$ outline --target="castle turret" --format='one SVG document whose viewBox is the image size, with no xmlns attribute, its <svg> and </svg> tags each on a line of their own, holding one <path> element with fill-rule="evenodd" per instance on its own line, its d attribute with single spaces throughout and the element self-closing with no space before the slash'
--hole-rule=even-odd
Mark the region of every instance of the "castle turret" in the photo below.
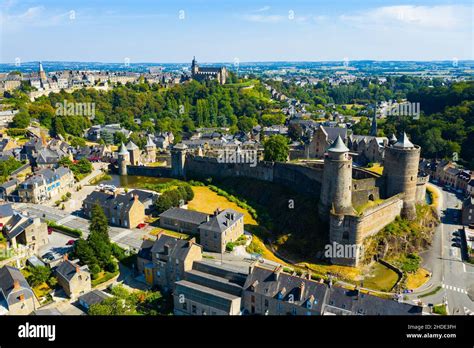
<svg viewBox="0 0 474 348">
<path fill-rule="evenodd" d="M 185 164 L 187 149 L 188 148 L 185 144 L 181 143 L 179 143 L 174 146 L 171 151 L 172 173 L 174 177 L 183 178 L 185 177 Z"/>
<path fill-rule="evenodd" d="M 118 160 L 119 174 L 122 176 L 127 175 L 127 167 L 130 163 L 130 156 L 128 151 L 124 143 L 122 143 L 118 153 Z"/>
<path fill-rule="evenodd" d="M 154 143 L 152 138 L 151 135 L 148 135 L 147 142 L 145 146 L 146 156 L 148 163 L 151 163 L 156 162 L 156 144 Z"/>
<path fill-rule="evenodd" d="M 412 144 L 404 132 L 399 140 L 391 146 L 386 147 L 385 151 L 384 166 L 384 171 L 383 173 L 386 178 L 386 195 L 390 197 L 397 194 L 403 194 L 403 202 L 402 217 L 412 220 L 416 218 L 416 211 L 415 207 L 416 197 L 416 190 L 420 152 L 420 147 Z"/>
<path fill-rule="evenodd" d="M 328 148 L 324 163 L 323 179 L 319 204 L 319 214 L 322 219 L 327 221 L 331 211 L 336 214 L 350 214 L 353 212 L 352 203 L 352 196 L 351 192 L 352 186 L 352 159 L 349 154 L 349 150 L 339 135 L 332 145 Z"/>
</svg>

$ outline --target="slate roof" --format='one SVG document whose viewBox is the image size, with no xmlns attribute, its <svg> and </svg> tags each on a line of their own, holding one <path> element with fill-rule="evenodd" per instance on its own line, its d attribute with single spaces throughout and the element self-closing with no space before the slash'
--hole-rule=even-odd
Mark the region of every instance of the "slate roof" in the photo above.
<svg viewBox="0 0 474 348">
<path fill-rule="evenodd" d="M 330 152 L 338 152 L 336 153 L 348 152 L 349 150 L 345 144 L 344 143 L 341 137 L 338 134 L 336 141 L 329 147 L 327 151 Z"/>
<path fill-rule="evenodd" d="M 129 154 L 126 147 L 124 143 L 122 142 L 120 149 L 118 154 L 121 155 L 127 155 Z"/>
<path fill-rule="evenodd" d="M 16 237 L 22 233 L 27 228 L 34 223 L 34 219 L 30 217 L 25 217 L 19 213 L 15 213 L 12 218 L 9 222 L 8 227 L 9 227 L 6 232 L 6 237 L 10 240 Z"/>
<path fill-rule="evenodd" d="M 139 149 L 138 146 L 131 141 L 130 140 L 126 147 L 128 151 L 129 150 L 134 150 Z"/>
<path fill-rule="evenodd" d="M 200 224 L 207 221 L 209 215 L 204 213 L 190 210 L 186 209 L 172 207 L 159 215 L 161 219 L 162 217 L 191 223 L 196 224 Z"/>
<path fill-rule="evenodd" d="M 200 229 L 201 228 L 215 232 L 223 233 L 223 232 L 236 223 L 240 219 L 245 215 L 232 209 L 227 209 L 214 216 L 210 217 L 210 220 L 200 225 Z"/>
<path fill-rule="evenodd" d="M 106 299 L 110 298 L 111 297 L 102 291 L 95 289 L 85 294 L 80 296 L 78 299 L 80 303 L 84 303 L 85 304 L 89 307 L 95 304 L 101 303 L 102 302 Z"/>
<path fill-rule="evenodd" d="M 277 298 L 284 301 L 292 298 L 296 306 L 306 306 L 309 300 L 311 302 L 312 310 L 322 312 L 323 305 L 326 292 L 326 285 L 310 280 L 288 274 L 281 271 L 278 276 L 271 270 L 258 267 L 254 267 L 246 281 L 244 288 L 245 290 L 263 294 L 268 297 Z M 302 293 L 301 294 L 301 284 L 304 284 Z"/>
<path fill-rule="evenodd" d="M 10 203 L 11 204 L 6 204 L 0 205 L 0 218 L 3 218 L 13 216 L 14 212 L 12 206 L 14 205 Z"/>
<path fill-rule="evenodd" d="M 338 287 L 332 287 L 328 289 L 328 296 L 326 304 L 327 308 L 327 311 L 334 312 L 341 314 L 338 310 L 343 312 L 348 310 L 348 314 L 359 315 L 407 315 L 422 314 L 422 307 L 404 303 L 400 303 L 394 300 L 385 299 L 372 295 L 362 293 L 356 290 L 349 290 Z"/>
<path fill-rule="evenodd" d="M 175 293 L 182 295 L 184 295 L 187 300 L 194 301 L 206 306 L 209 306 L 227 312 L 231 312 L 232 302 L 233 301 L 240 298 L 240 296 L 233 295 L 222 291 L 216 290 L 206 286 L 195 283 L 186 280 L 182 280 L 175 283 L 176 285 Z"/>
<path fill-rule="evenodd" d="M 320 283 L 282 272 L 277 275 L 274 271 L 258 267 L 254 267 L 246 281 L 243 289 L 286 301 L 292 293 L 295 305 L 301 306 L 306 305 L 309 300 L 313 301 L 313 305 L 312 309 L 324 313 L 344 315 L 422 315 L 422 307 L 405 303 L 400 303 L 394 300 L 381 298 L 373 295 L 365 294 L 356 290 L 348 290 L 344 288 L 333 286 L 329 287 L 325 284 Z M 299 298 L 299 286 L 304 283 L 304 291 Z"/>
<path fill-rule="evenodd" d="M 10 305 L 14 304 L 20 301 L 19 296 L 24 294 L 24 298 L 27 299 L 34 297 L 34 295 L 28 283 L 23 275 L 19 269 L 9 266 L 5 266 L 0 269 L 0 288 L 6 298 L 7 303 Z M 19 282 L 20 288 L 19 290 L 15 290 L 15 296 L 10 296 L 14 289 L 14 284 L 15 280 Z"/>
<path fill-rule="evenodd" d="M 154 242 L 149 240 L 144 240 L 141 245 L 140 248 L 139 253 L 138 251 L 137 257 L 151 261 L 152 259 L 151 251 L 154 244 Z"/>
<path fill-rule="evenodd" d="M 101 206 L 106 207 L 110 209 L 119 209 L 124 212 L 128 212 L 131 208 L 134 202 L 134 198 L 132 192 L 125 194 L 118 194 L 116 197 L 112 194 L 100 191 L 94 191 L 84 199 L 84 203 L 94 204 L 99 202 Z"/>
<path fill-rule="evenodd" d="M 151 254 L 159 254 L 165 258 L 170 257 L 180 260 L 184 260 L 186 257 L 190 249 L 191 242 L 183 239 L 178 239 L 171 236 L 161 234 L 158 238 L 154 243 L 151 249 Z M 165 250 L 167 246 L 168 250 L 168 255 Z"/>
<path fill-rule="evenodd" d="M 77 267 L 78 267 L 83 271 L 88 271 L 88 270 L 87 266 L 83 266 L 81 267 L 77 264 L 69 260 L 65 260 L 57 266 L 56 271 L 58 274 L 68 281 L 70 281 L 74 276 L 77 272 Z"/>
<path fill-rule="evenodd" d="M 399 148 L 412 148 L 414 147 L 413 143 L 410 142 L 406 133 L 404 131 L 402 135 L 400 138 L 393 146 Z"/>
<path fill-rule="evenodd" d="M 327 135 L 327 140 L 330 142 L 334 142 L 337 138 L 339 136 L 344 139 L 348 138 L 347 137 L 347 128 L 335 127 L 328 127 L 320 126 L 321 130 L 325 132 Z"/>
</svg>

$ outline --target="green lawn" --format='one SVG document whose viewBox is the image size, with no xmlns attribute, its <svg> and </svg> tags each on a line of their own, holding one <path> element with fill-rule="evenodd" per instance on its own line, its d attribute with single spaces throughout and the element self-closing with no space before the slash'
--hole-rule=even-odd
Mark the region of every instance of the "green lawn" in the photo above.
<svg viewBox="0 0 474 348">
<path fill-rule="evenodd" d="M 363 287 L 381 291 L 389 292 L 391 290 L 398 280 L 398 275 L 392 270 L 388 268 L 380 263 L 374 263 L 370 270 L 368 275 L 364 278 L 363 283 Z"/>
</svg>

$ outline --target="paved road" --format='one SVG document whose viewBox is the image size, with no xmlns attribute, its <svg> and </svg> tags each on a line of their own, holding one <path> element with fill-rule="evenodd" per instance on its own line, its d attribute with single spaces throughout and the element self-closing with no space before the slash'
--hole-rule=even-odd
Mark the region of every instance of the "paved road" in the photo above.
<svg viewBox="0 0 474 348">
<path fill-rule="evenodd" d="M 55 221 L 58 224 L 82 231 L 84 239 L 88 237 L 89 220 L 79 216 L 68 213 L 57 208 L 43 205 L 28 203 L 16 203 L 16 208 L 34 215 L 38 216 L 43 219 Z M 112 241 L 124 247 L 128 247 L 137 251 L 140 247 L 144 237 L 149 237 L 148 230 L 140 231 L 142 230 L 133 230 L 116 227 L 109 227 L 109 234 Z"/>
<path fill-rule="evenodd" d="M 437 227 L 432 247 L 426 252 L 420 255 L 425 259 L 423 266 L 432 272 L 432 277 L 429 282 L 422 287 L 416 294 L 409 296 L 410 301 L 416 299 L 419 293 L 428 293 L 441 285 L 441 289 L 436 294 L 421 298 L 424 303 L 438 304 L 443 302 L 447 302 L 449 314 L 461 315 L 474 313 L 474 268 L 471 264 L 463 262 L 461 255 L 461 249 L 453 245 L 454 231 L 460 231 L 462 227 L 459 223 L 458 216 L 462 201 L 454 194 L 446 191 L 436 186 L 434 187 L 438 190 L 440 199 L 439 204 L 439 211 L 441 220 L 441 224 Z"/>
</svg>

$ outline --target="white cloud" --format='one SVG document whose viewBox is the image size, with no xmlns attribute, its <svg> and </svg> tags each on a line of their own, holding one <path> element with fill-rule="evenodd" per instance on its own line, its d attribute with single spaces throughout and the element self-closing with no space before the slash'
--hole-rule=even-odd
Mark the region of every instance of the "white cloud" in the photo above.
<svg viewBox="0 0 474 348">
<path fill-rule="evenodd" d="M 270 10 L 271 7 L 269 6 L 265 6 L 261 8 L 254 11 L 255 12 L 264 12 Z"/>
<path fill-rule="evenodd" d="M 249 15 L 244 15 L 242 18 L 247 21 L 251 22 L 264 23 L 279 23 L 289 18 L 281 15 L 263 15 L 251 14 L 253 15 L 247 14 Z"/>
<path fill-rule="evenodd" d="M 472 20 L 470 16 L 471 11 L 470 7 L 461 5 L 424 6 L 402 5 L 404 6 L 391 6 L 381 7 L 353 14 L 339 16 L 342 21 L 356 23 L 366 25 L 377 24 L 390 26 L 395 25 L 427 28 L 454 29 L 459 27 L 463 27 L 470 24 Z"/>
</svg>

